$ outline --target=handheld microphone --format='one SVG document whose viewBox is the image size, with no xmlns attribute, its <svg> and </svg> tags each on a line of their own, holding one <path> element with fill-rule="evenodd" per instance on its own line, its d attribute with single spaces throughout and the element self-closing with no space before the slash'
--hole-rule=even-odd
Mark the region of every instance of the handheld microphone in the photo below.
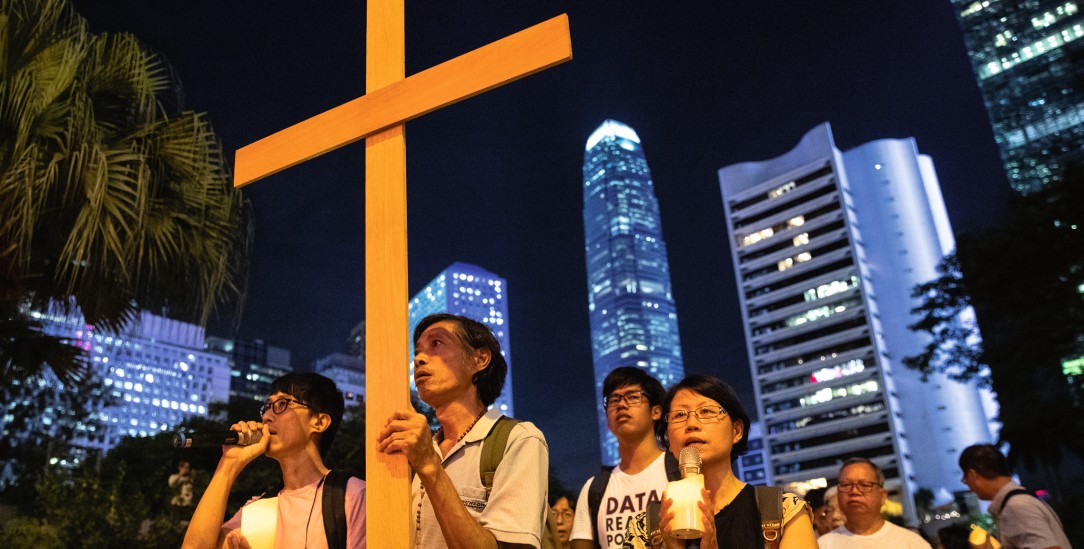
<svg viewBox="0 0 1084 549">
<path fill-rule="evenodd" d="M 686 540 L 698 539 L 702 537 L 704 532 L 703 522 L 704 514 L 698 505 L 702 498 L 702 491 L 704 487 L 704 478 L 700 472 L 702 464 L 699 448 L 695 446 L 685 446 L 680 452 L 678 457 L 682 480 L 672 481 L 667 484 L 666 495 L 673 501 L 671 509 L 674 514 L 671 524 L 672 534 L 675 538 Z M 687 543 L 687 547 L 699 547 L 699 544 L 691 545 Z"/>
<path fill-rule="evenodd" d="M 697 475 L 701 473 L 702 460 L 700 454 L 699 448 L 695 446 L 687 446 L 682 448 L 679 454 L 679 468 L 683 479 L 687 478 L 691 475 Z"/>
<path fill-rule="evenodd" d="M 175 448 L 195 448 L 212 447 L 226 445 L 247 445 L 257 443 L 262 437 L 262 431 L 255 431 L 250 435 L 249 440 L 242 442 L 240 434 L 236 431 L 230 430 L 215 432 L 199 432 L 187 433 L 179 431 L 173 434 L 172 443 Z"/>
</svg>

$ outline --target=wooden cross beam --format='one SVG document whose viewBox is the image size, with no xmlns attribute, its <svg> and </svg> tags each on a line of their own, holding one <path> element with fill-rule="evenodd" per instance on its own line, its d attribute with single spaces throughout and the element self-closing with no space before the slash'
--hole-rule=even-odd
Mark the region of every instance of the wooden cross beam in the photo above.
<svg viewBox="0 0 1084 549">
<path fill-rule="evenodd" d="M 406 174 L 404 122 L 571 59 L 571 42 L 567 15 L 561 15 L 404 79 L 404 0 L 369 0 L 367 6 L 366 95 L 313 117 L 238 150 L 234 167 L 235 187 L 240 187 L 360 139 L 366 139 L 366 274 L 366 437 L 373 439 L 394 409 L 409 406 L 409 378 L 402 359 L 409 356 L 407 265 Z M 367 509 L 368 546 L 384 549 L 407 549 L 413 534 L 410 511 L 409 472 L 405 457 L 379 455 L 372 440 L 366 439 Z"/>
</svg>

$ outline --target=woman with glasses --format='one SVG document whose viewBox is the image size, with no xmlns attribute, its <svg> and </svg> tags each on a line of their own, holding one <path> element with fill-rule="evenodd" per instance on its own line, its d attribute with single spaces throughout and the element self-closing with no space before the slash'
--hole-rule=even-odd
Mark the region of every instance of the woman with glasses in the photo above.
<svg viewBox="0 0 1084 549">
<path fill-rule="evenodd" d="M 783 494 L 783 524 L 781 537 L 777 545 L 766 544 L 754 488 L 734 476 L 732 462 L 747 450 L 747 435 L 750 422 L 732 387 L 716 377 L 691 374 L 668 391 L 663 404 L 663 418 L 658 431 L 661 444 L 677 457 L 685 447 L 695 446 L 699 449 L 704 484 L 699 505 L 704 514 L 700 549 L 759 549 L 763 547 L 777 547 L 781 549 L 814 549 L 818 547 L 813 531 L 811 510 L 805 502 L 793 494 Z M 657 532 L 648 531 L 646 513 L 638 515 L 629 525 L 624 545 L 625 549 L 659 548 L 677 549 L 686 547 L 685 540 L 673 537 L 672 524 L 675 517 L 672 500 L 664 493 Z"/>
</svg>

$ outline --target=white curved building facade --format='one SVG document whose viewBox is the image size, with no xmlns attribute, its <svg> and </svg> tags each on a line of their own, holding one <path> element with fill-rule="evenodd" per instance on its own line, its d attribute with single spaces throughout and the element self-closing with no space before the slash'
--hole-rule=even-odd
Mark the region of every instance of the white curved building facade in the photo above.
<svg viewBox="0 0 1084 549">
<path fill-rule="evenodd" d="M 913 287 L 936 277 L 936 265 L 955 245 L 931 159 L 919 153 L 913 139 L 879 139 L 844 153 L 837 149 L 827 122 L 809 131 L 794 149 L 771 160 L 735 164 L 718 170 L 757 401 L 774 485 L 834 483 L 841 460 L 855 456 L 871 458 L 886 470 L 889 491 L 902 503 L 908 522 L 916 522 L 912 496 L 918 488 L 930 488 L 939 502 L 963 487 L 956 462 L 960 451 L 971 443 L 991 441 L 988 409 L 978 389 L 936 376 L 926 383 L 900 363 L 901 357 L 917 354 L 927 342 L 924 336 L 910 331 Z"/>
</svg>

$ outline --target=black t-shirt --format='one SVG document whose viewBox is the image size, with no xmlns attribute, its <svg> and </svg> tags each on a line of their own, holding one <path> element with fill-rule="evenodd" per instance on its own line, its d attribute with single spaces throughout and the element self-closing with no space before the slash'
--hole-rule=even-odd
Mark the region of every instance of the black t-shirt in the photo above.
<svg viewBox="0 0 1084 549">
<path fill-rule="evenodd" d="M 761 520 L 756 498 L 754 486 L 747 484 L 734 499 L 731 503 L 716 513 L 715 518 L 715 526 L 719 549 L 763 549 L 764 545 L 761 527 Z"/>
</svg>

